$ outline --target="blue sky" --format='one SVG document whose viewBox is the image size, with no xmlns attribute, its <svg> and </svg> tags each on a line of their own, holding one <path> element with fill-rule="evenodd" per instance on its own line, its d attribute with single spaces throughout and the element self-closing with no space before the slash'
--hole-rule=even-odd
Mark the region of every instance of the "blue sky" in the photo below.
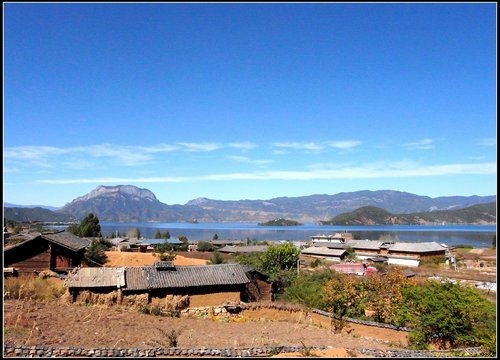
<svg viewBox="0 0 500 360">
<path fill-rule="evenodd" d="M 164 204 L 182 204 L 199 197 L 224 200 L 265 199 L 368 190 L 395 190 L 433 197 L 444 196 L 496 195 L 496 3 L 245 3 L 4 3 L 4 96 L 3 148 L 4 201 L 15 204 L 62 206 L 102 185 L 133 185 L 151 190 Z"/>
</svg>

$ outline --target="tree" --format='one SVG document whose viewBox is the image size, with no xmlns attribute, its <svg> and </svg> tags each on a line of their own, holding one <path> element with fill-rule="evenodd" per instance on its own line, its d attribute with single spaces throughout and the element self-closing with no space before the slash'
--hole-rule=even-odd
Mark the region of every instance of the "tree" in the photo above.
<svg viewBox="0 0 500 360">
<path fill-rule="evenodd" d="M 211 260 L 209 260 L 208 264 L 222 264 L 226 262 L 222 256 L 219 251 L 215 250 L 213 253 Z"/>
<path fill-rule="evenodd" d="M 105 252 L 109 247 L 109 243 L 108 243 L 102 239 L 93 239 L 91 243 L 85 252 L 83 260 L 86 265 L 90 267 L 94 267 L 103 266 L 107 260 L 107 256 Z"/>
<path fill-rule="evenodd" d="M 378 274 L 371 275 L 366 279 L 363 297 L 365 299 L 363 302 L 364 307 L 374 312 L 373 316 L 375 321 L 383 323 L 391 323 L 394 315 L 402 305 L 403 300 L 402 289 L 413 284 L 413 281 L 406 278 L 401 269 L 395 268 L 391 268 L 388 272 L 382 275 Z"/>
<path fill-rule="evenodd" d="M 182 244 L 178 246 L 178 249 L 181 251 L 187 251 L 189 246 L 188 239 L 187 237 L 183 235 L 179 235 L 178 238 L 182 243 Z"/>
<path fill-rule="evenodd" d="M 334 331 L 339 334 L 346 325 L 345 317 L 348 316 L 359 315 L 362 311 L 361 306 L 362 292 L 360 291 L 363 285 L 362 282 L 365 279 L 338 273 L 334 278 L 327 282 L 324 288 L 324 303 L 327 309 L 332 315 L 331 323 Z"/>
<path fill-rule="evenodd" d="M 101 229 L 98 217 L 93 214 L 94 213 L 89 213 L 78 225 L 74 224 L 69 227 L 69 231 L 75 235 L 81 237 L 102 237 L 101 233 Z"/>
<path fill-rule="evenodd" d="M 214 234 L 213 238 L 211 239 L 214 240 L 218 240 L 219 239 L 218 234 Z"/>
<path fill-rule="evenodd" d="M 297 263 L 299 259 L 300 254 L 300 250 L 296 246 L 289 242 L 276 245 L 270 245 L 264 253 L 260 257 L 260 267 L 263 272 L 269 275 L 275 274 L 281 270 L 285 270 L 296 269 Z"/>
<path fill-rule="evenodd" d="M 470 285 L 465 286 L 448 281 L 442 282 L 429 280 L 420 286 L 407 287 L 402 290 L 404 298 L 402 307 L 397 315 L 409 326 L 413 328 L 409 336 L 409 344 L 413 347 L 419 349 L 426 349 L 429 343 L 433 343 L 443 348 L 449 347 L 453 348 L 459 347 L 482 346 L 488 354 L 496 354 L 496 306 L 484 298 L 479 290 Z"/>
<path fill-rule="evenodd" d="M 215 249 L 215 248 L 210 242 L 204 241 L 199 241 L 197 244 L 197 250 L 200 251 L 204 252 L 205 251 L 214 251 Z"/>
<path fill-rule="evenodd" d="M 303 304 L 309 308 L 324 309 L 326 306 L 323 295 L 323 289 L 327 282 L 339 274 L 330 269 L 326 268 L 319 271 L 309 272 L 302 272 L 293 280 L 292 284 L 285 289 L 284 292 L 280 298 L 288 302 Z"/>
</svg>

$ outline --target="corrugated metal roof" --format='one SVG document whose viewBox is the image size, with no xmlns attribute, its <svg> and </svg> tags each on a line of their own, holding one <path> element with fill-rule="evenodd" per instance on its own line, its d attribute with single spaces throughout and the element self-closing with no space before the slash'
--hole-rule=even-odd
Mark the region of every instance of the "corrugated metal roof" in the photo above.
<svg viewBox="0 0 500 360">
<path fill-rule="evenodd" d="M 339 257 L 346 253 L 346 250 L 340 249 L 332 249 L 327 247 L 321 246 L 317 246 L 319 247 L 313 246 L 315 247 L 304 248 L 306 249 L 301 250 L 301 253 L 305 255 L 314 255 L 333 256 L 337 256 Z"/>
<path fill-rule="evenodd" d="M 174 271 L 159 271 L 151 266 L 144 267 L 148 285 L 150 289 L 167 288 L 175 288 L 218 285 L 233 285 L 249 283 L 249 279 L 241 265 L 237 263 L 229 264 L 206 265 L 192 266 L 176 266 Z"/>
<path fill-rule="evenodd" d="M 78 268 L 68 273 L 66 280 L 66 285 L 70 288 L 104 287 L 115 287 L 119 288 L 125 286 L 125 267 L 93 267 L 91 268 Z"/>
<path fill-rule="evenodd" d="M 409 252 L 416 253 L 434 252 L 439 251 L 445 252 L 446 250 L 445 248 L 436 242 L 409 243 L 398 242 L 389 247 L 389 251 Z"/>
<path fill-rule="evenodd" d="M 63 231 L 63 232 L 47 234 L 42 234 L 42 238 L 47 239 L 47 240 L 70 249 L 76 251 L 83 249 L 89 245 L 91 241 L 86 238 L 81 238 L 67 231 Z"/>
</svg>

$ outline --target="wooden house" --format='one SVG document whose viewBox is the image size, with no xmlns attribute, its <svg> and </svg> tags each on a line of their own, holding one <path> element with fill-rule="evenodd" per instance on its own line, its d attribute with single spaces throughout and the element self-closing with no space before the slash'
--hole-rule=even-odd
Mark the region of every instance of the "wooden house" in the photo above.
<svg viewBox="0 0 500 360">
<path fill-rule="evenodd" d="M 90 244 L 90 240 L 76 236 L 66 231 L 46 233 L 27 233 L 10 237 L 8 244 L 4 245 L 4 267 L 10 267 L 15 269 L 18 274 L 28 273 L 32 274 L 39 271 L 50 270 L 60 273 L 64 273 L 81 264 L 85 252 L 85 248 Z"/>
</svg>

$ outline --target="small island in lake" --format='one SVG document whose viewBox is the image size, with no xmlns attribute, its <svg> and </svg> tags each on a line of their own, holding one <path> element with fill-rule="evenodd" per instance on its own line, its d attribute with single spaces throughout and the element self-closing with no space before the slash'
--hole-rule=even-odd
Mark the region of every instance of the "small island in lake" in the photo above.
<svg viewBox="0 0 500 360">
<path fill-rule="evenodd" d="M 303 225 L 303 224 L 297 221 L 293 220 L 288 220 L 283 218 L 280 218 L 272 220 L 265 222 L 256 224 L 259 226 L 296 226 Z"/>
</svg>

